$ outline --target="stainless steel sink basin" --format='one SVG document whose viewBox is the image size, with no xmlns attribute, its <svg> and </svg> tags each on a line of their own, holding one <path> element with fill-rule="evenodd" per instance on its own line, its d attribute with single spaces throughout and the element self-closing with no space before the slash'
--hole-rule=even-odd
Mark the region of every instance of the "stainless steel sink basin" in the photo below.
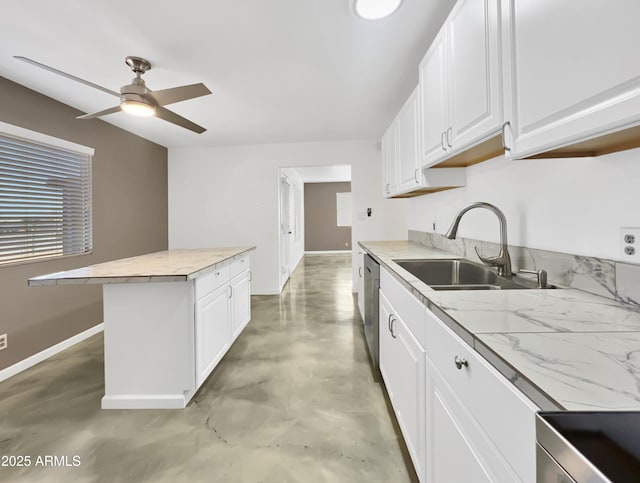
<svg viewBox="0 0 640 483">
<path fill-rule="evenodd" d="M 535 282 L 514 275 L 510 280 L 499 276 L 491 268 L 467 260 L 455 259 L 430 259 L 428 260 L 394 260 L 394 262 L 412 274 L 435 290 L 489 290 L 512 289 L 531 289 L 538 288 Z M 546 288 L 557 288 L 551 285 Z"/>
</svg>

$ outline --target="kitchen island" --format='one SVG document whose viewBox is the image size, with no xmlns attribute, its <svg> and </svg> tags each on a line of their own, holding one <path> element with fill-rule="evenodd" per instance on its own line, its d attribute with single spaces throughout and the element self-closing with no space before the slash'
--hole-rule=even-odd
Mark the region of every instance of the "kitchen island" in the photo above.
<svg viewBox="0 0 640 483">
<path fill-rule="evenodd" d="M 250 320 L 250 284 L 251 278 L 249 254 L 256 247 L 233 247 L 198 249 L 174 249 L 31 278 L 29 286 L 76 284 L 103 284 L 105 377 L 105 394 L 102 400 L 102 409 L 123 409 L 184 408 Z"/>
</svg>

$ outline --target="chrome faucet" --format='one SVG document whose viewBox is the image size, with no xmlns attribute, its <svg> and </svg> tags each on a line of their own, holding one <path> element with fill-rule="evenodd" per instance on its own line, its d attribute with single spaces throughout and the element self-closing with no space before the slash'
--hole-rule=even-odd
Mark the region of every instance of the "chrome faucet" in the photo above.
<svg viewBox="0 0 640 483">
<path fill-rule="evenodd" d="M 455 239 L 457 234 L 458 227 L 461 219 L 464 214 L 474 208 L 484 208 L 493 212 L 498 218 L 500 225 L 500 242 L 501 246 L 499 254 L 494 257 L 483 257 L 475 246 L 475 251 L 480 259 L 485 265 L 497 267 L 499 276 L 506 278 L 511 278 L 512 274 L 511 269 L 511 262 L 507 246 L 507 236 L 506 219 L 502 211 L 494 205 L 484 202 L 476 202 L 468 205 L 460 210 L 445 236 L 449 239 Z"/>
</svg>

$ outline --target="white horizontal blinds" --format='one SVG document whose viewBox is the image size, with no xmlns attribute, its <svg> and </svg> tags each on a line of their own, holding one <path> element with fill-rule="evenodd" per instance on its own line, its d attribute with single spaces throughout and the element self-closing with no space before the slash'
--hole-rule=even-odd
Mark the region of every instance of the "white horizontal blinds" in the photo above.
<svg viewBox="0 0 640 483">
<path fill-rule="evenodd" d="M 32 141 L 0 133 L 0 264 L 47 257 L 86 253 L 92 250 L 91 181 L 91 155 L 73 150 Z"/>
</svg>

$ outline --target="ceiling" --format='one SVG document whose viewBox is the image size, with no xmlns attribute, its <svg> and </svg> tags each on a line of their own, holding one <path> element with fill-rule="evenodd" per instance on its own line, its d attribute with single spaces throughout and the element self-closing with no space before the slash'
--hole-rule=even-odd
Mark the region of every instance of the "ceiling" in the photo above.
<svg viewBox="0 0 640 483">
<path fill-rule="evenodd" d="M 0 24 L 0 75 L 87 113 L 117 105 L 118 98 L 13 59 L 14 55 L 24 56 L 116 91 L 134 77 L 123 61 L 128 54 L 149 59 L 153 67 L 144 77 L 152 91 L 202 81 L 214 94 L 168 106 L 173 110 L 208 129 L 199 135 L 155 118 L 137 118 L 122 112 L 105 116 L 103 120 L 168 147 L 300 142 L 379 138 L 417 82 L 417 66 L 455 0 L 404 0 L 399 10 L 387 19 L 372 21 L 359 20 L 352 12 L 351 0 L 125 0 L 23 0 L 3 3 Z"/>
</svg>

